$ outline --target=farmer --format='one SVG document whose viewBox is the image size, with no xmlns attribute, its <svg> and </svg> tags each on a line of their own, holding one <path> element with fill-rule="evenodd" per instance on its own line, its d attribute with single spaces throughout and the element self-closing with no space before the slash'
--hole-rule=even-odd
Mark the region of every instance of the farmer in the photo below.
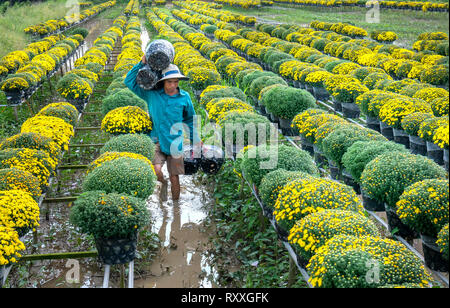
<svg viewBox="0 0 450 308">
<path fill-rule="evenodd" d="M 187 92 L 179 88 L 179 80 L 188 80 L 188 78 L 181 74 L 177 66 L 171 63 L 162 73 L 162 77 L 152 90 L 144 90 L 136 83 L 136 77 L 139 71 L 146 63 L 145 54 L 139 62 L 128 73 L 124 82 L 126 86 L 141 98 L 147 102 L 149 111 L 153 124 L 153 128 L 150 135 L 156 146 L 155 151 L 155 156 L 153 162 L 158 181 L 162 183 L 160 197 L 161 201 L 167 201 L 168 182 L 164 177 L 161 169 L 166 161 L 171 185 L 172 200 L 177 201 L 180 196 L 180 188 L 179 175 L 184 174 L 183 143 L 183 124 L 186 124 L 189 129 L 189 134 L 190 140 L 194 147 L 197 151 L 203 146 L 196 130 L 194 132 L 194 119 L 195 113 L 193 105 L 189 95 Z"/>
</svg>

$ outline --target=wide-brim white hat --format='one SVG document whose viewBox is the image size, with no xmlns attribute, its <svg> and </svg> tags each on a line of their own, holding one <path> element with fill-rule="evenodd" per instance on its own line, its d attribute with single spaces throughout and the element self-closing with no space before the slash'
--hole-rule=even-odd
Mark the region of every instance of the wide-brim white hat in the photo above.
<svg viewBox="0 0 450 308">
<path fill-rule="evenodd" d="M 190 79 L 182 74 L 177 66 L 173 64 L 170 64 L 167 68 L 163 70 L 161 74 L 161 78 L 159 79 L 158 83 L 164 80 L 171 79 L 188 80 Z"/>
</svg>

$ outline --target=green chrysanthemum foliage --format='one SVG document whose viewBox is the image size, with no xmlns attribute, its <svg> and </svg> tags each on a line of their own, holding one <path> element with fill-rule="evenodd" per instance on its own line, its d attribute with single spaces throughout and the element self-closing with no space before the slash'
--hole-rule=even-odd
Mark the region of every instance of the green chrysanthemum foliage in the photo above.
<svg viewBox="0 0 450 308">
<path fill-rule="evenodd" d="M 114 109 L 119 107 L 132 106 L 136 106 L 141 108 L 142 110 L 147 111 L 147 103 L 136 95 L 129 89 L 120 89 L 112 94 L 105 97 L 102 102 L 102 114 L 105 115 L 110 111 Z"/>
<path fill-rule="evenodd" d="M 266 174 L 263 178 L 258 188 L 261 199 L 266 206 L 273 209 L 278 196 L 279 191 L 289 182 L 296 179 L 307 178 L 313 176 L 305 172 L 297 171 L 287 171 L 284 169 L 277 169 Z"/>
<path fill-rule="evenodd" d="M 378 156 L 367 164 L 361 176 L 361 189 L 365 191 L 370 198 L 386 203 L 389 206 L 394 208 L 405 188 L 417 182 L 428 179 L 446 179 L 446 170 L 433 161 L 423 156 L 400 152 L 389 152 Z"/>
<path fill-rule="evenodd" d="M 408 284 L 414 283 L 422 287 L 427 287 L 432 278 L 426 271 L 421 260 L 401 243 L 396 241 L 379 237 L 369 236 L 358 237 L 345 235 L 336 235 L 319 248 L 317 253 L 311 258 L 307 268 L 310 275 L 310 282 L 314 287 L 331 288 L 377 288 L 385 285 Z"/>
<path fill-rule="evenodd" d="M 302 171 L 312 175 L 319 176 L 319 171 L 308 152 L 286 145 L 281 144 L 279 145 L 261 145 L 257 147 L 250 148 L 245 154 L 242 160 L 241 168 L 245 177 L 257 186 L 259 186 L 263 177 L 268 173 L 276 169 L 282 168 L 289 171 Z"/>
<path fill-rule="evenodd" d="M 107 193 L 103 191 L 89 191 L 81 194 L 74 203 L 70 211 L 70 222 L 80 228 L 81 232 L 93 235 L 96 238 L 127 238 L 149 223 L 150 219 L 150 214 L 147 208 L 144 200 L 124 194 L 111 193 Z"/>
<path fill-rule="evenodd" d="M 107 152 L 129 152 L 139 154 L 149 159 L 149 160 L 153 160 L 155 152 L 155 145 L 151 138 L 147 135 L 143 134 L 125 134 L 110 138 L 104 145 L 100 150 L 100 154 L 103 154 Z"/>
<path fill-rule="evenodd" d="M 124 157 L 109 161 L 104 163 L 96 168 L 85 177 L 82 186 L 83 191 L 101 190 L 110 193 L 122 193 L 143 199 L 148 198 L 153 192 L 156 185 L 156 176 L 153 167 L 149 164 L 142 160 Z"/>
</svg>

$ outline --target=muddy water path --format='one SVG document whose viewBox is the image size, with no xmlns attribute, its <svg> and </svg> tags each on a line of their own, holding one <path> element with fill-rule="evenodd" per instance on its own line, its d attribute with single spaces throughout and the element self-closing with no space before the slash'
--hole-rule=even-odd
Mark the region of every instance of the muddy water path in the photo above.
<svg viewBox="0 0 450 308">
<path fill-rule="evenodd" d="M 148 269 L 148 276 L 135 280 L 135 288 L 181 288 L 216 287 L 215 282 L 217 275 L 211 262 L 211 256 L 209 252 L 210 246 L 209 240 L 212 230 L 211 226 L 206 226 L 205 223 L 208 218 L 208 212 L 212 205 L 213 201 L 203 185 L 198 182 L 198 177 L 194 176 L 180 176 L 181 196 L 178 202 L 171 200 L 169 187 L 169 200 L 164 202 L 159 199 L 160 188 L 148 199 L 147 204 L 153 217 L 152 231 L 158 235 L 161 241 L 161 246 L 157 256 Z M 168 178 L 167 168 L 163 167 L 164 175 Z"/>
</svg>

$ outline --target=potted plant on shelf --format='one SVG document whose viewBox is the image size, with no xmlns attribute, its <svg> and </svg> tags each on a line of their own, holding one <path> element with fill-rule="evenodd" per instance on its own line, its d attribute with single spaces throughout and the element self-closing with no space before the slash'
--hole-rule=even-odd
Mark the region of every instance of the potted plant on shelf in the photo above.
<svg viewBox="0 0 450 308">
<path fill-rule="evenodd" d="M 360 82 L 351 82 L 349 83 L 345 83 L 341 84 L 334 88 L 332 94 L 336 101 L 340 102 L 342 106 L 342 110 L 345 117 L 352 118 L 358 118 L 360 114 L 360 110 L 357 104 L 355 104 L 357 97 L 362 94 L 370 90 Z"/>
<path fill-rule="evenodd" d="M 448 271 L 448 261 L 443 258 L 439 248 L 436 243 L 438 234 L 440 231 L 449 220 L 449 185 L 447 180 L 431 179 L 417 182 L 406 188 L 396 204 L 396 211 L 398 216 L 404 223 L 420 233 L 422 241 L 422 245 L 424 253 L 424 258 L 427 266 L 433 270 L 440 271 Z"/>
<path fill-rule="evenodd" d="M 304 179 L 297 179 L 292 181 L 287 184 L 279 191 L 277 199 L 275 203 L 275 209 L 273 213 L 278 229 L 279 233 L 287 237 L 291 229 L 294 225 L 296 221 L 310 214 L 327 209 L 336 209 L 353 211 L 362 213 L 363 208 L 356 194 L 351 187 L 337 182 L 330 179 L 311 177 Z"/>
<path fill-rule="evenodd" d="M 152 122 L 147 112 L 140 108 L 136 106 L 127 106 L 114 109 L 108 112 L 103 119 L 101 125 L 102 130 L 115 136 L 120 134 L 141 133 L 148 134 L 152 129 Z"/>
<path fill-rule="evenodd" d="M 444 127 L 449 125 L 449 119 L 446 115 L 445 117 L 432 117 L 422 122 L 419 128 L 418 133 L 419 136 L 426 141 L 427 151 L 427 156 L 435 161 L 438 165 L 443 165 L 443 149 L 433 142 L 433 138 L 437 129 L 440 127 Z"/>
<path fill-rule="evenodd" d="M 403 118 L 409 114 L 417 112 L 428 113 L 432 112 L 431 106 L 423 100 L 408 98 L 410 97 L 402 97 L 389 100 L 380 108 L 379 116 L 380 120 L 389 126 L 393 128 L 393 133 L 394 141 L 402 144 L 407 148 L 409 148 L 409 135 L 404 132 L 401 126 L 401 122 Z"/>
<path fill-rule="evenodd" d="M 418 133 L 420 126 L 425 120 L 433 117 L 433 114 L 429 113 L 415 112 L 404 117 L 401 122 L 401 126 L 405 132 L 409 135 L 410 151 L 414 154 L 419 154 L 425 156 L 427 155 L 426 141 L 419 137 Z"/>
<path fill-rule="evenodd" d="M 296 222 L 294 226 L 290 229 L 288 239 L 300 259 L 305 261 L 304 264 L 306 266 L 311 257 L 330 239 L 336 235 L 350 235 L 360 237 L 370 235 L 375 237 L 380 236 L 379 232 L 375 223 L 363 215 L 352 211 L 342 210 L 329 209 L 309 214 Z"/>
<path fill-rule="evenodd" d="M 131 196 L 146 199 L 152 194 L 156 184 L 156 176 L 153 166 L 148 161 L 148 159 L 139 159 L 127 157 L 120 157 L 118 158 L 104 162 L 92 170 L 84 179 L 82 185 L 83 191 L 101 190 L 110 193 L 125 193 Z"/>
<path fill-rule="evenodd" d="M 416 238 L 419 234 L 401 222 L 395 211 L 395 206 L 405 188 L 417 182 L 428 179 L 446 179 L 446 173 L 444 169 L 431 160 L 423 156 L 400 152 L 388 152 L 378 156 L 368 163 L 361 175 L 361 189 L 365 191 L 369 197 L 385 203 L 387 217 L 390 231 L 398 228 L 398 235 L 407 238 Z"/>
<path fill-rule="evenodd" d="M 311 94 L 304 90 L 286 86 L 285 87 L 279 86 L 281 87 L 275 87 L 266 92 L 262 98 L 263 103 L 270 112 L 280 119 L 280 125 L 282 129 L 290 131 L 292 119 L 298 114 L 310 108 L 316 107 L 316 100 Z"/>
<path fill-rule="evenodd" d="M 0 89 L 5 92 L 8 101 L 12 104 L 16 104 L 20 103 L 25 91 L 29 87 L 29 83 L 23 78 L 19 77 L 10 77 L 12 78 L 8 78 L 1 82 L 1 87 Z"/>
<path fill-rule="evenodd" d="M 300 179 L 304 179 L 312 177 L 312 175 L 299 171 L 287 171 L 284 169 L 277 169 L 270 172 L 264 176 L 258 188 L 259 194 L 264 205 L 268 210 L 272 216 L 272 214 L 276 200 L 277 200 L 279 191 L 284 188 L 286 184 L 293 180 Z"/>
<path fill-rule="evenodd" d="M 447 171 L 448 171 L 449 167 L 449 125 L 447 124 L 436 129 L 433 139 L 433 142 L 443 149 L 443 157 L 444 165 Z"/>
<path fill-rule="evenodd" d="M 77 227 L 84 233 L 91 234 L 95 240 L 100 260 L 106 264 L 122 264 L 130 262 L 134 260 L 137 241 L 137 233 L 140 228 L 148 224 L 150 219 L 150 214 L 145 204 L 144 200 L 124 194 L 112 193 L 107 193 L 103 191 L 89 191 L 81 194 L 74 203 L 70 210 L 70 222 Z"/>
<path fill-rule="evenodd" d="M 368 141 L 358 141 L 352 144 L 347 150 L 342 157 L 342 163 L 344 168 L 343 175 L 349 173 L 354 182 L 359 186 L 361 182 L 361 175 L 366 165 L 377 156 L 387 152 L 399 151 L 407 153 L 407 149 L 402 145 L 389 141 L 379 141 L 372 140 Z M 362 190 L 361 192 L 364 208 L 370 211 L 385 211 L 384 203 L 371 198 Z"/>
<path fill-rule="evenodd" d="M 30 193 L 20 190 L 8 190 L 6 191 L 0 191 L 0 225 L 3 226 L 12 228 L 16 230 L 20 237 L 24 236 L 28 232 L 39 226 L 40 214 L 39 206 L 37 202 Z"/>
<path fill-rule="evenodd" d="M 352 124 L 354 125 L 347 125 L 339 127 L 334 130 L 327 136 L 322 140 L 322 149 L 325 156 L 332 165 L 338 167 L 341 172 L 342 170 L 342 157 L 350 146 L 357 141 L 387 141 L 387 139 L 379 133 L 375 131 Z"/>
<path fill-rule="evenodd" d="M 367 236 L 359 237 L 348 235 L 337 235 L 325 243 L 310 260 L 306 268 L 310 276 L 310 282 L 314 287 L 333 288 L 376 288 L 384 286 L 389 287 L 395 285 L 414 284 L 418 287 L 428 287 L 433 280 L 431 276 L 425 269 L 420 259 L 411 251 L 401 243 L 393 240 L 374 236 Z M 367 268 L 368 264 L 379 265 L 380 272 L 376 279 L 368 279 Z"/>
</svg>

